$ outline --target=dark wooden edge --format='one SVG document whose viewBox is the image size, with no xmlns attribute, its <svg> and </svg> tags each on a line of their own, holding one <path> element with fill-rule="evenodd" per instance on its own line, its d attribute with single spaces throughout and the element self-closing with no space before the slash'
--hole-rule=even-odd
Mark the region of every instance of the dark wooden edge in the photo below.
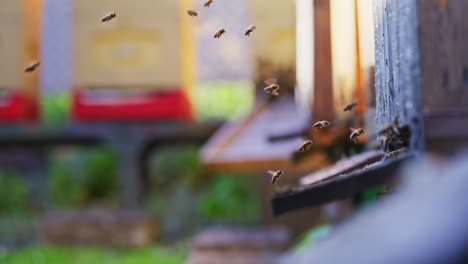
<svg viewBox="0 0 468 264">
<path fill-rule="evenodd" d="M 121 123 L 75 123 L 63 126 L 49 127 L 0 126 L 0 147 L 19 146 L 40 146 L 70 144 L 99 144 L 114 139 L 120 140 L 129 138 L 133 139 L 137 138 L 143 141 L 178 142 L 183 142 L 201 139 L 205 140 L 220 126 L 219 122 L 193 124 L 175 123 L 163 123 L 123 122 Z"/>
<path fill-rule="evenodd" d="M 299 187 L 295 189 L 281 193 L 276 193 L 271 200 L 272 215 L 277 216 L 295 210 L 327 203 L 332 201 L 345 199 L 350 197 L 365 189 L 385 183 L 395 175 L 395 173 L 402 164 L 414 156 L 410 153 L 405 153 L 396 157 L 383 159 L 382 161 L 376 162 L 355 170 L 349 173 L 342 174 L 325 181 L 315 184 Z"/>
</svg>

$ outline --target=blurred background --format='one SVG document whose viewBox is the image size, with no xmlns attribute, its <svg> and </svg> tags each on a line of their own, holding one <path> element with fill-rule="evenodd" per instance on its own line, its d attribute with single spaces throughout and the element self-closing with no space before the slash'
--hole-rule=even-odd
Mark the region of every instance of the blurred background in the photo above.
<svg viewBox="0 0 468 264">
<path fill-rule="evenodd" d="M 367 150 L 381 148 L 374 142 L 379 130 L 407 105 L 396 102 L 395 107 L 382 114 L 378 106 L 383 97 L 376 96 L 374 74 L 376 46 L 373 0 L 301 0 L 291 1 L 243 0 L 232 1 L 216 0 L 207 8 L 202 0 L 100 0 L 2 0 L 0 7 L 0 263 L 16 264 L 121 263 L 219 263 L 223 250 L 234 248 L 240 263 L 271 263 L 271 259 L 289 250 L 299 250 L 327 236 L 336 224 L 357 209 L 377 202 L 386 185 L 371 186 L 339 201 L 306 208 L 277 216 L 272 215 L 272 196 L 302 184 L 301 177 L 316 172 L 343 159 Z M 263 93 L 264 81 L 275 77 L 280 87 L 278 98 Z M 349 140 L 349 127 L 366 127 L 366 133 L 353 145 Z M 280 170 L 286 172 L 279 185 L 273 187 L 268 170 Z M 320 120 L 330 120 L 331 127 L 316 132 L 311 125 Z M 314 145 L 310 151 L 298 153 L 299 146 L 307 138 L 313 139 Z M 354 101 L 360 103 L 352 112 L 344 112 L 342 108 Z M 23 70 L 35 60 L 41 63 L 32 73 Z M 212 37 L 221 27 L 227 31 L 219 40 Z M 117 16 L 111 21 L 101 22 L 102 17 L 115 12 Z M 243 35 L 251 24 L 257 28 L 250 36 Z M 186 14 L 189 9 L 199 12 L 196 18 Z M 376 61 L 389 65 L 383 56 Z M 403 114 L 404 124 L 412 116 Z"/>
<path fill-rule="evenodd" d="M 285 169 L 289 175 L 285 182 L 294 183 L 299 176 L 328 164 L 341 154 L 337 151 L 332 155 L 314 154 L 305 162 L 298 163 L 292 157 L 301 142 L 299 137 L 270 143 L 267 136 L 307 130 L 311 123 L 314 76 L 314 46 L 313 9 L 311 1 L 214 1 L 208 9 L 201 0 L 158 1 L 112 1 L 34 0 L 20 1 L 2 1 L 0 24 L 0 51 L 3 63 L 0 68 L 2 139 L 0 185 L 0 262 L 11 263 L 75 263 L 82 262 L 127 263 L 122 258 L 132 263 L 148 263 L 157 257 L 159 263 L 180 263 L 186 260 L 192 238 L 200 230 L 214 226 L 264 228 L 287 233 L 280 241 L 283 246 L 295 244 L 306 231 L 323 222 L 320 210 L 312 209 L 281 218 L 271 217 L 269 198 L 274 191 L 267 170 Z M 368 69 L 373 63 L 372 5 L 351 0 L 329 7 L 328 52 L 333 54 L 333 61 L 325 62 L 330 83 L 324 89 L 336 90 L 323 112 L 338 109 L 355 99 L 358 36 L 355 20 L 362 20 L 363 69 Z M 263 93 L 264 79 L 277 78 L 281 88 L 281 97 L 273 98 Z M 33 72 L 25 73 L 24 68 L 36 60 L 42 64 Z M 118 16 L 104 24 L 100 19 L 114 11 Z M 249 38 L 243 35 L 250 24 L 258 27 Z M 219 40 L 212 37 L 222 27 L 227 31 Z M 187 9 L 197 10 L 199 17 L 188 17 Z M 127 250 L 107 248 L 110 246 L 137 248 Z M 355 8 L 363 9 L 361 17 L 356 17 Z M 309 217 L 307 223 L 300 219 L 301 215 Z"/>
</svg>

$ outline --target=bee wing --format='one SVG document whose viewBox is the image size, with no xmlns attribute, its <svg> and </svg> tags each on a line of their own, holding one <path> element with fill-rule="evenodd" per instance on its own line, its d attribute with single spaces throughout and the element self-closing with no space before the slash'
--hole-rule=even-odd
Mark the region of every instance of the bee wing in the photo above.
<svg viewBox="0 0 468 264">
<path fill-rule="evenodd" d="M 352 127 L 349 128 L 351 132 L 355 132 L 357 130 L 354 128 L 350 128 Z"/>
<path fill-rule="evenodd" d="M 275 175 L 277 173 L 275 171 L 269 170 L 268 169 L 268 173 L 272 175 Z"/>
<path fill-rule="evenodd" d="M 263 82 L 267 85 L 269 85 L 276 84 L 278 80 L 275 78 L 271 78 L 266 80 Z"/>
</svg>

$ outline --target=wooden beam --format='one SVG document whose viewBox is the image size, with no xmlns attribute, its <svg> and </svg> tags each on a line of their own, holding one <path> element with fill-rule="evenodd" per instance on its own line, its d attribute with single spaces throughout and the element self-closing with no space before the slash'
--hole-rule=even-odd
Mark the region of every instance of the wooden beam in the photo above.
<svg viewBox="0 0 468 264">
<path fill-rule="evenodd" d="M 333 90 L 332 75 L 331 33 L 330 0 L 314 0 L 314 25 L 313 29 L 314 39 L 314 88 L 313 104 L 312 108 L 313 112 L 313 118 L 317 120 L 320 119 L 333 120 L 334 116 Z"/>
<path fill-rule="evenodd" d="M 412 157 L 411 153 L 405 153 L 401 155 L 390 159 L 364 166 L 351 172 L 342 174 L 319 183 L 301 187 L 281 193 L 276 194 L 271 200 L 272 212 L 275 216 L 288 212 L 308 207 L 317 206 L 333 201 L 346 199 L 368 188 L 389 182 L 392 178 L 399 167 L 406 161 Z"/>
</svg>

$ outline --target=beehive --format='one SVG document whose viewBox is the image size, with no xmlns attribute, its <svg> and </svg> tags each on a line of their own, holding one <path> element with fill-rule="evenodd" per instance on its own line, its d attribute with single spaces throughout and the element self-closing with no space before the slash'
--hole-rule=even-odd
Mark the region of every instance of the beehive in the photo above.
<svg viewBox="0 0 468 264">
<path fill-rule="evenodd" d="M 0 57 L 2 61 L 0 65 L 0 121 L 21 121 L 34 119 L 37 115 L 35 97 L 36 99 L 38 71 L 26 74 L 23 71 L 27 64 L 33 60 L 37 60 L 38 52 L 37 41 L 39 12 L 40 0 L 31 0 L 26 5 L 24 1 L 3 1 L 0 10 Z"/>
<path fill-rule="evenodd" d="M 295 80 L 295 59 L 296 54 L 295 7 L 294 1 L 281 1 L 251 0 L 252 14 L 252 22 L 256 25 L 257 29 L 253 38 L 252 36 L 256 65 L 256 75 L 257 83 L 262 82 L 264 78 L 270 78 L 274 76 L 278 77 L 288 75 L 283 72 L 289 72 L 294 78 L 284 78 Z"/>
<path fill-rule="evenodd" d="M 182 97 L 181 91 L 189 92 L 193 82 L 191 65 L 192 61 L 192 52 L 187 14 L 183 11 L 188 0 L 172 1 L 163 1 L 141 0 L 136 5 L 133 1 L 113 0 L 94 1 L 90 0 L 74 1 L 74 72 L 74 83 L 81 96 L 89 95 L 90 90 L 103 90 L 113 95 L 133 93 L 138 95 L 147 102 L 155 99 L 145 97 L 141 92 L 160 93 L 169 93 L 176 92 L 176 98 Z M 115 12 L 117 16 L 113 20 L 106 22 L 101 22 L 102 17 Z"/>
</svg>

